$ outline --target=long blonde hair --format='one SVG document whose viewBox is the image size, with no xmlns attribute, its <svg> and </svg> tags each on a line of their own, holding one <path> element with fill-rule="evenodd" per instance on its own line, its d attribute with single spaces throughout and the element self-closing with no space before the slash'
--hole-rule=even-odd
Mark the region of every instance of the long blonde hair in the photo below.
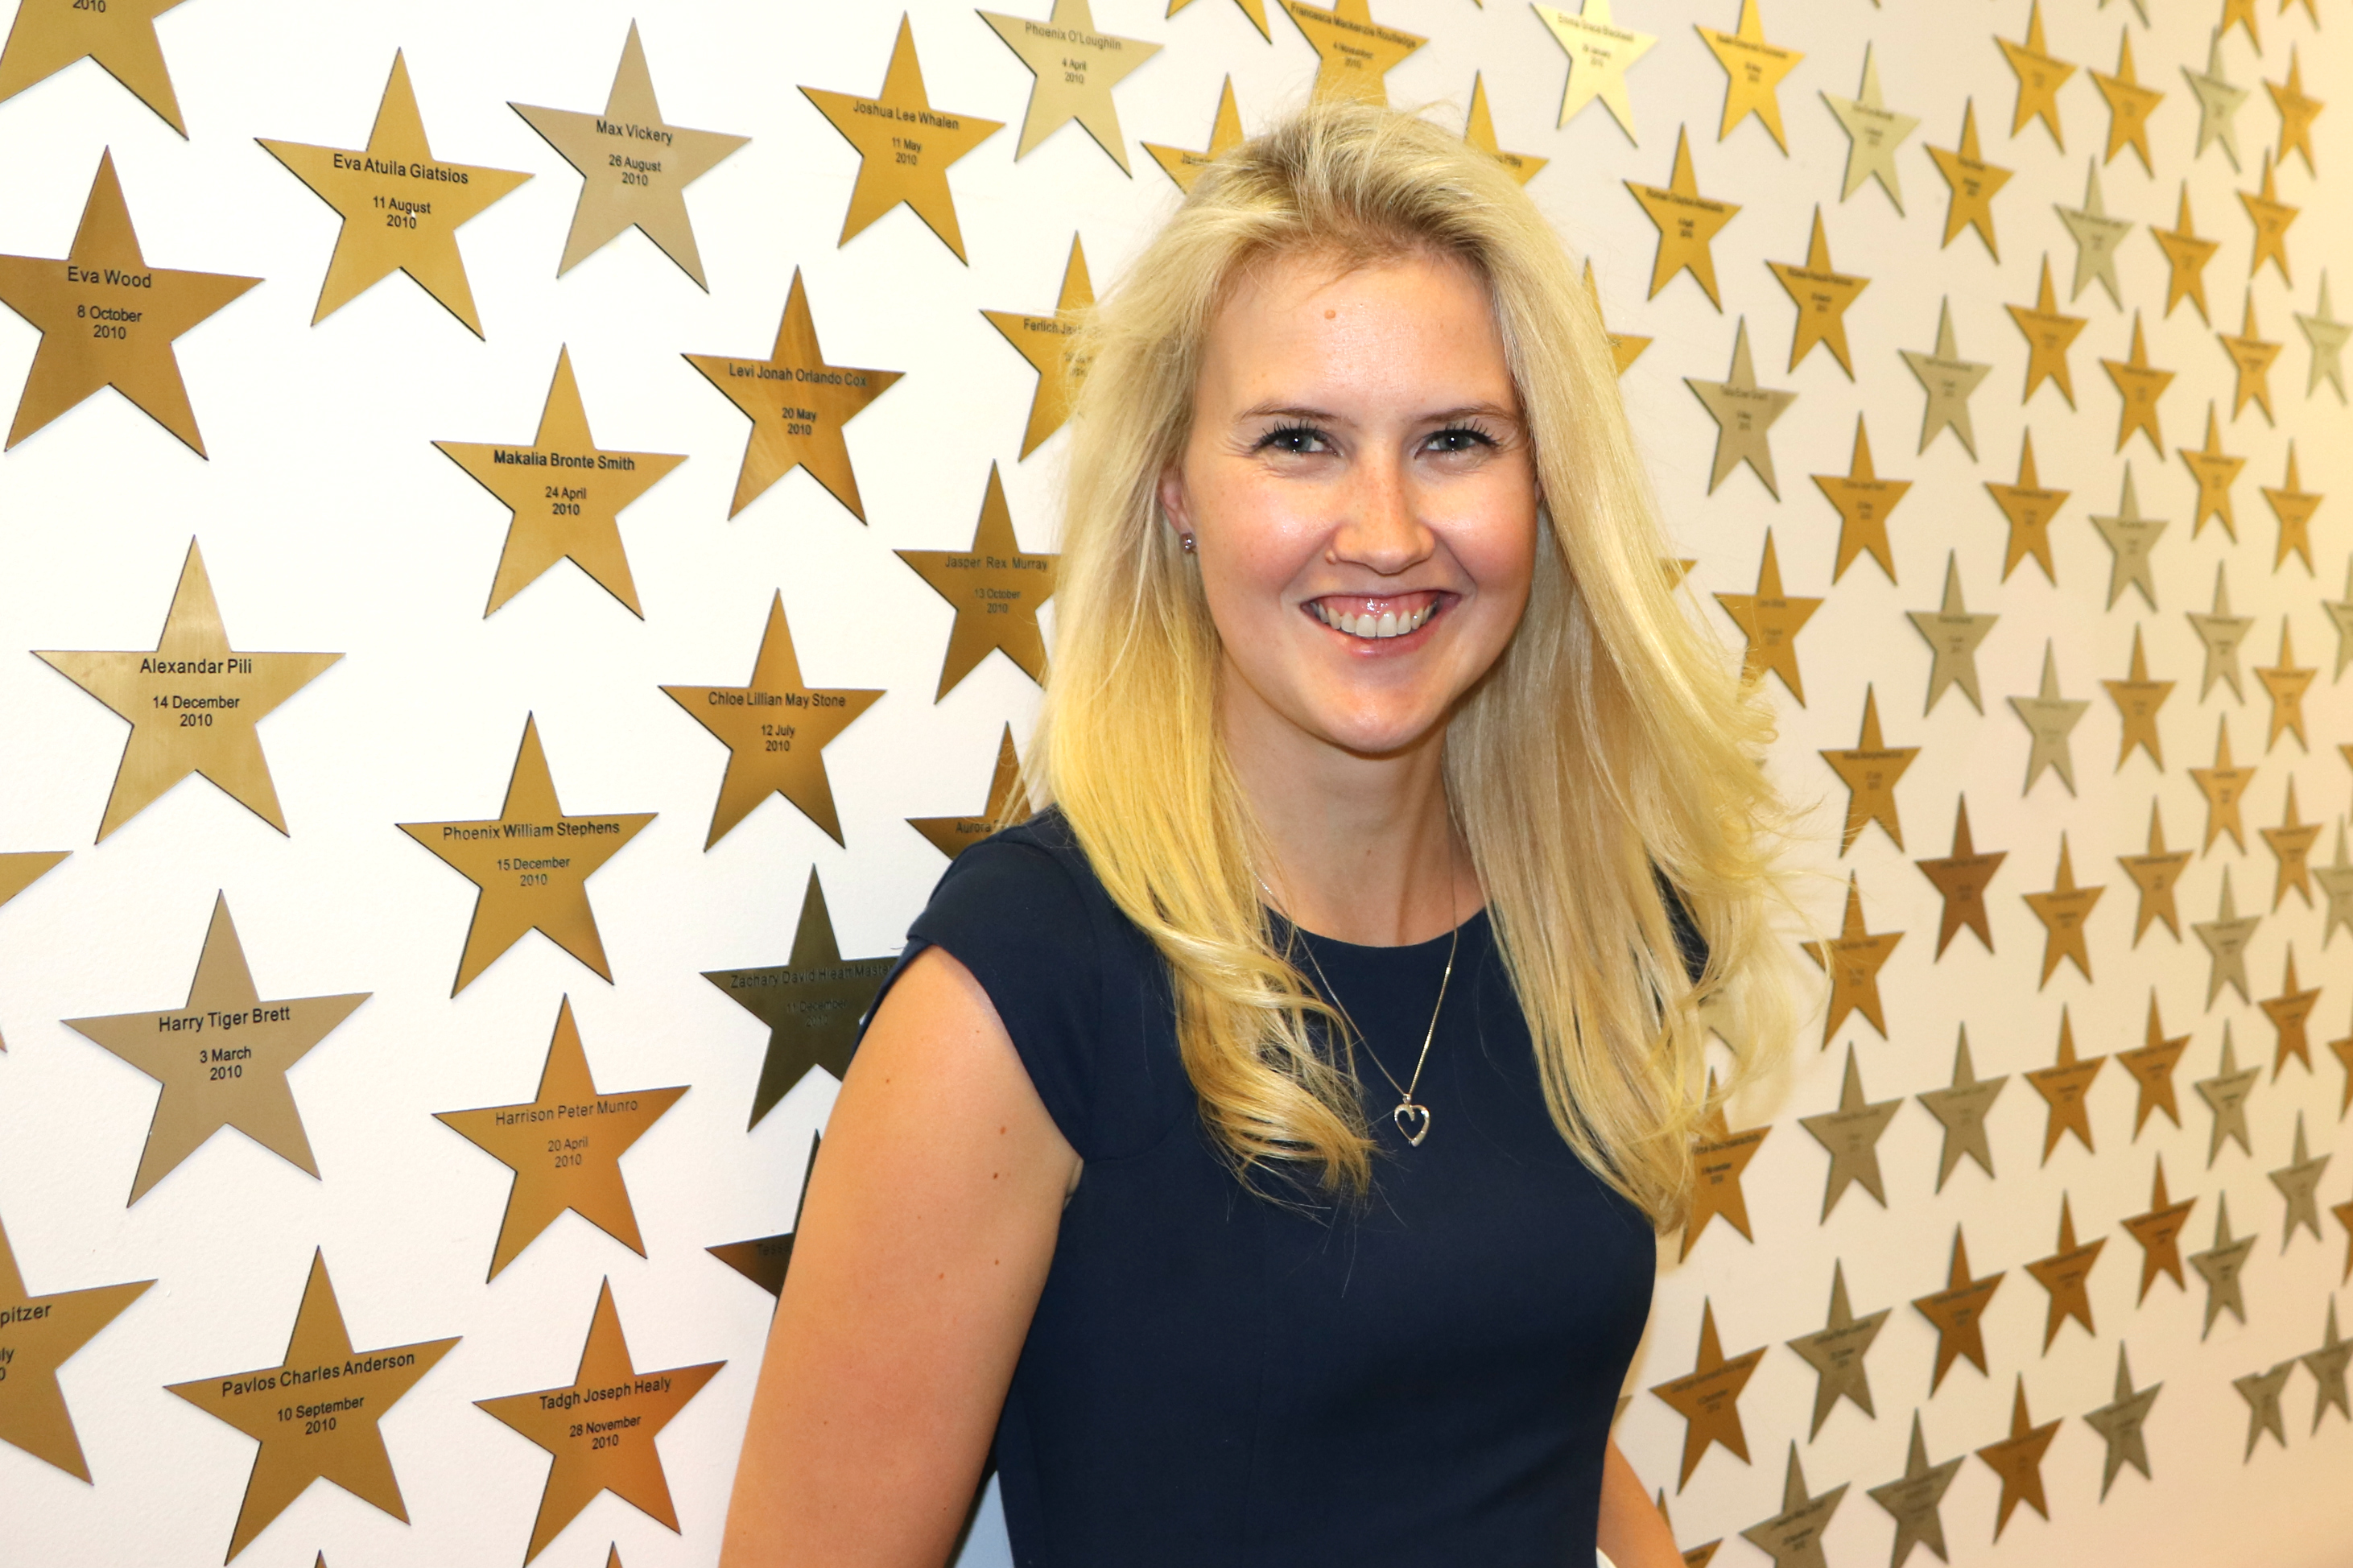
<svg viewBox="0 0 2353 1568">
<path fill-rule="evenodd" d="M 1180 1051 L 1208 1127 L 1243 1178 L 1293 1170 L 1341 1194 L 1367 1189 L 1372 1148 L 1355 1081 L 1310 1026 L 1325 1010 L 1278 946 L 1257 891 L 1258 833 L 1221 742 L 1216 710 L 1221 652 L 1196 571 L 1156 508 L 1155 484 L 1186 447 L 1206 337 L 1239 271 L 1276 254 L 1328 253 L 1345 265 L 1419 253 L 1457 258 L 1482 279 L 1502 334 L 1545 498 L 1530 602 L 1507 649 L 1452 716 L 1443 748 L 1449 801 L 1487 896 L 1493 932 L 1531 1031 L 1551 1120 L 1581 1161 L 1665 1228 L 1681 1218 L 1703 1100 L 1704 1001 L 1735 1007 L 1743 1020 L 1723 1031 L 1754 1057 L 1788 1033 L 1783 987 L 1737 982 L 1775 966 L 1773 841 L 1783 814 L 1759 763 L 1771 719 L 1676 601 L 1599 316 L 1558 237 L 1497 163 L 1421 119 L 1359 105 L 1319 104 L 1231 151 L 1207 172 L 1085 327 L 1046 701 L 1024 780 L 1035 803 L 1058 805 L 1114 902 L 1155 942 L 1173 981 Z M 1709 948 L 1706 970 L 1694 986 L 1681 958 L 1658 879 L 1676 889 Z"/>
</svg>

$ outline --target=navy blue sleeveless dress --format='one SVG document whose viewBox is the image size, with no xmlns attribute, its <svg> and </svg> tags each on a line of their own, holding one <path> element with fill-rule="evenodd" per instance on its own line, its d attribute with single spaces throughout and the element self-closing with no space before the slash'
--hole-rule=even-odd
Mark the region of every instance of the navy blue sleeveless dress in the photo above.
<svg viewBox="0 0 2353 1568">
<path fill-rule="evenodd" d="M 939 945 L 969 969 L 992 1000 L 1046 1108 L 1084 1163 L 999 1423 L 995 1451 L 1013 1559 L 1024 1568 L 1289 1568 L 1343 1561 L 1356 1568 L 1557 1568 L 1593 1562 L 1603 1458 L 1615 1401 L 1649 1310 L 1656 1252 L 1648 1223 L 1573 1157 L 1546 1117 L 1526 1026 L 1481 913 L 1467 922 L 1417 1098 L 1432 1114 L 1425 1142 L 1409 1148 L 1388 1119 L 1397 1094 L 1369 1063 L 1357 1068 L 1380 1150 L 1371 1201 L 1356 1208 L 1279 1204 L 1247 1193 L 1211 1148 L 1177 1052 L 1170 993 L 1156 951 L 1111 901 L 1060 816 L 1050 812 L 971 848 L 954 863 L 912 930 L 907 956 Z M 1436 1003 L 1450 938 L 1402 948 L 1365 948 L 1300 933 L 1378 1061 L 1405 1081 Z"/>
</svg>

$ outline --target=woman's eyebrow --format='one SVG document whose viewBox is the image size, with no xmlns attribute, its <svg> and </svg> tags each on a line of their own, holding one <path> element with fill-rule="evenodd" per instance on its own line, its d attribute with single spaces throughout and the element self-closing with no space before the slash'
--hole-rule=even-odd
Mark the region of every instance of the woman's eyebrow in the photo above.
<svg viewBox="0 0 2353 1568">
<path fill-rule="evenodd" d="M 1315 423 L 1344 424 L 1350 422 L 1329 411 L 1307 406 L 1262 403 L 1244 410 L 1236 416 L 1240 419 L 1280 418 Z"/>
</svg>

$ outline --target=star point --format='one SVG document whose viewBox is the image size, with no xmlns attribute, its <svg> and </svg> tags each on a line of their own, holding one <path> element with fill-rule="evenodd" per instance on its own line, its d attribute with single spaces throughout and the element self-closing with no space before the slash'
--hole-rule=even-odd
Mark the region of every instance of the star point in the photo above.
<svg viewBox="0 0 2353 1568">
<path fill-rule="evenodd" d="M 1534 154 L 1504 151 L 1499 146 L 1482 73 L 1474 73 L 1473 89 L 1466 120 L 1465 141 L 1496 160 L 1522 185 L 1525 185 L 1550 160 Z"/>
</svg>

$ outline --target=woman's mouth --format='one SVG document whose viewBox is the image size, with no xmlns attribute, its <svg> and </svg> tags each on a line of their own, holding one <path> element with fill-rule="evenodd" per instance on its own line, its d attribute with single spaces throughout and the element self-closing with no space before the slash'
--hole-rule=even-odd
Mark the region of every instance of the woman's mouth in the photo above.
<svg viewBox="0 0 2353 1568">
<path fill-rule="evenodd" d="M 1380 596 L 1330 595 L 1307 601 L 1304 607 L 1324 625 L 1347 636 L 1368 640 L 1383 640 L 1409 635 L 1421 628 L 1438 612 L 1444 595 L 1435 590 L 1401 595 Z"/>
</svg>

